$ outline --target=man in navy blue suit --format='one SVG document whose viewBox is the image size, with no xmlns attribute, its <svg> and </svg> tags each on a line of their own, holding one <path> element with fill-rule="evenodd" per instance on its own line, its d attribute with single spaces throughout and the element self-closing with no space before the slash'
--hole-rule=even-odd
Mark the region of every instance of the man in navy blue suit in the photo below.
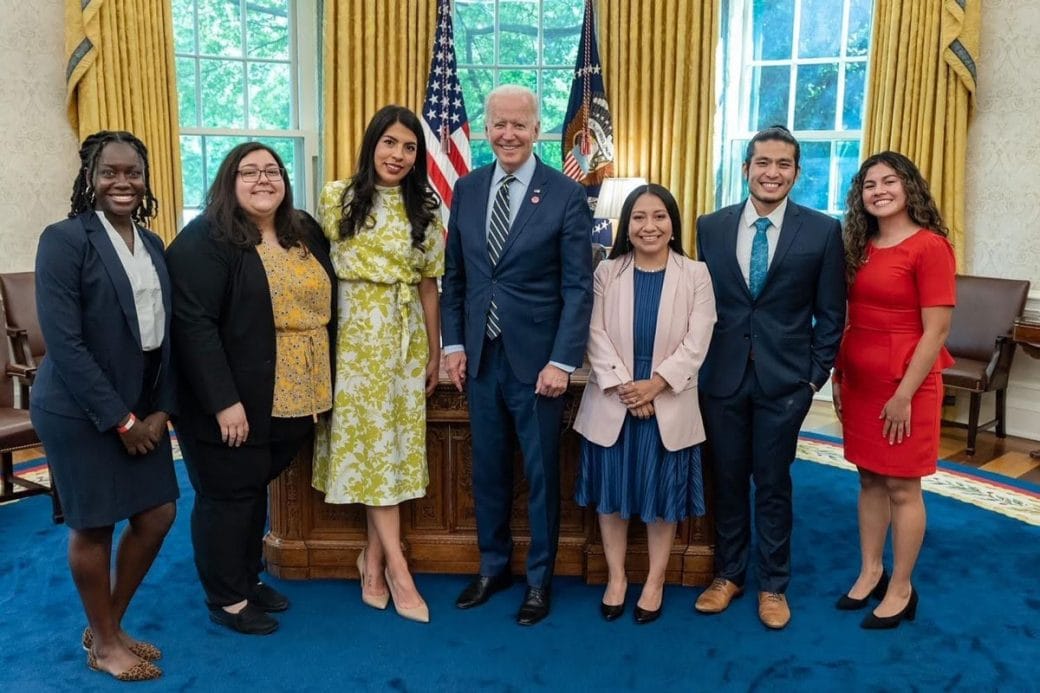
<svg viewBox="0 0 1040 693">
<path fill-rule="evenodd" d="M 527 590 L 516 620 L 522 625 L 534 625 L 548 614 L 559 527 L 559 443 L 565 393 L 571 372 L 583 363 L 592 306 L 591 215 L 583 188 L 532 155 L 540 127 L 536 96 L 525 88 L 504 84 L 489 94 L 485 111 L 487 134 L 497 161 L 458 180 L 453 192 L 441 300 L 445 369 L 458 389 L 467 393 L 472 433 L 472 481 L 481 561 L 479 575 L 460 595 L 455 605 L 464 609 L 483 604 L 494 593 L 511 585 L 510 566 L 513 543 L 509 525 L 513 494 L 514 435 L 520 446 L 529 491 L 528 512 L 531 538 L 527 559 Z"/>
<path fill-rule="evenodd" d="M 815 393 L 827 382 L 844 326 L 845 310 L 844 256 L 840 224 L 832 218 L 789 201 L 788 195 L 799 174 L 800 146 L 784 126 L 773 126 L 757 133 L 747 145 L 743 171 L 749 190 L 748 200 L 697 219 L 698 257 L 708 264 L 715 292 L 718 321 L 699 381 L 715 489 L 716 578 L 694 605 L 703 613 L 719 613 L 743 592 L 751 539 L 750 480 L 754 481 L 754 519 L 758 551 L 759 617 L 768 628 L 782 629 L 791 618 L 785 594 L 789 583 L 792 512 L 790 466 L 795 456 L 798 433 Z"/>
</svg>

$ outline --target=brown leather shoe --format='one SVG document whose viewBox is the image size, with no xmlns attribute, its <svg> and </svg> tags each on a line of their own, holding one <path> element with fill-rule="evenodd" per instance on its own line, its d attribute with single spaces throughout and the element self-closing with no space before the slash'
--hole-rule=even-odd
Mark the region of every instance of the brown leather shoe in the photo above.
<svg viewBox="0 0 1040 693">
<path fill-rule="evenodd" d="M 695 603 L 695 608 L 698 612 L 713 614 L 723 612 L 729 605 L 732 599 L 740 597 L 743 593 L 743 588 L 726 579 L 716 577 L 709 586 L 698 598 Z"/>
<path fill-rule="evenodd" d="M 791 614 L 785 595 L 780 593 L 760 592 L 758 613 L 763 624 L 772 629 L 782 629 L 790 622 Z"/>
</svg>

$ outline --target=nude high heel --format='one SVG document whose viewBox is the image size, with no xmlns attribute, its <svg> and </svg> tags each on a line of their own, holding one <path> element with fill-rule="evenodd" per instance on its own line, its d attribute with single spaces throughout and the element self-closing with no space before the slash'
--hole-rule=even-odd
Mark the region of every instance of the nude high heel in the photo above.
<svg viewBox="0 0 1040 693">
<path fill-rule="evenodd" d="M 400 606 L 395 592 L 394 584 L 387 569 L 384 573 L 391 596 L 393 598 L 395 609 L 400 616 L 406 619 L 424 623 L 428 623 L 430 619 L 428 605 L 423 601 L 419 606 L 407 608 Z"/>
<path fill-rule="evenodd" d="M 357 560 L 357 566 L 360 578 L 361 590 L 361 596 L 363 603 L 373 608 L 380 610 L 385 610 L 389 604 L 390 594 L 376 595 L 369 595 L 365 593 L 366 576 L 365 569 L 366 548 L 359 553 Z"/>
</svg>

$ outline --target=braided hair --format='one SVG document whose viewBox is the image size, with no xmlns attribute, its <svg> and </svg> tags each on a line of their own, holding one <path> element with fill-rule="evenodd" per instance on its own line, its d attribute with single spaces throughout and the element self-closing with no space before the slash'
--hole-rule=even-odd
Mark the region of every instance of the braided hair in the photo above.
<svg viewBox="0 0 1040 693">
<path fill-rule="evenodd" d="M 135 223 L 142 226 L 147 226 L 147 220 L 155 217 L 158 212 L 158 201 L 150 188 L 150 172 L 147 149 L 143 142 L 130 132 L 103 130 L 88 136 L 84 141 L 79 151 L 81 166 L 74 182 L 71 200 L 70 218 L 95 209 L 96 200 L 93 183 L 96 177 L 97 168 L 101 153 L 106 145 L 116 142 L 127 144 L 134 148 L 141 160 L 143 167 L 145 189 L 141 204 L 133 211 L 132 218 Z"/>
</svg>

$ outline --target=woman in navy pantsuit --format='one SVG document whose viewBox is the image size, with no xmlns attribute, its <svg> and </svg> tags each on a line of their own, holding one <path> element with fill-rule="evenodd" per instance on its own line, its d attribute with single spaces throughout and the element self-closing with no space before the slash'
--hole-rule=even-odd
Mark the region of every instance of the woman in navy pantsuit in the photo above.
<svg viewBox="0 0 1040 693">
<path fill-rule="evenodd" d="M 162 673 L 152 662 L 162 654 L 154 645 L 135 640 L 122 630 L 121 621 L 133 595 L 151 565 L 173 521 L 178 493 L 167 423 L 176 403 L 170 361 L 171 292 L 160 237 L 142 227 L 155 213 L 157 203 L 150 189 L 147 150 L 141 141 L 128 132 L 103 131 L 87 137 L 80 151 L 81 167 L 75 182 L 69 219 L 45 228 L 39 243 L 35 271 L 38 312 L 47 352 L 32 389 L 31 419 L 43 443 L 71 533 L 68 552 L 70 568 L 90 625 L 82 635 L 89 666 L 123 680 L 154 679 Z M 114 523 L 128 518 L 129 522 L 119 541 L 113 573 L 111 567 Z"/>
</svg>

